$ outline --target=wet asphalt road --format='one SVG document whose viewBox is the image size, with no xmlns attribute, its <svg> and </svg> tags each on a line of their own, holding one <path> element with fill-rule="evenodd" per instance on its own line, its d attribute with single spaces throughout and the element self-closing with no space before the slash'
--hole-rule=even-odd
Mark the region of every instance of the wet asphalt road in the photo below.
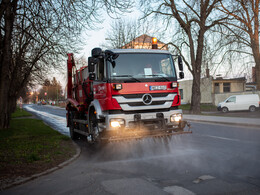
<svg viewBox="0 0 260 195">
<path fill-rule="evenodd" d="M 251 194 L 260 194 L 260 128 L 249 128 L 217 124 L 197 123 L 191 122 L 193 134 L 179 135 L 165 139 L 147 139 L 139 141 L 111 143 L 100 149 L 91 148 L 85 143 L 84 138 L 76 142 L 82 150 L 81 156 L 75 161 L 69 165 L 55 172 L 24 184 L 7 190 L 0 193 L 1 194 L 182 194 Z M 47 119 L 47 123 L 55 128 L 59 126 L 58 130 L 64 134 L 68 134 L 68 130 L 65 126 L 65 120 L 61 120 L 65 118 L 65 110 L 35 105 L 30 108 L 40 110 L 37 116 Z M 47 112 L 50 114 L 43 114 Z"/>
</svg>

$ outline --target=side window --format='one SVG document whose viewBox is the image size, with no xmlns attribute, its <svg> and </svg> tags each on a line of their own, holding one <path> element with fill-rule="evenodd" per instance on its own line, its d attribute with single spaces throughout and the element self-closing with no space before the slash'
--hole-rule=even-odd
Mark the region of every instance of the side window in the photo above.
<svg viewBox="0 0 260 195">
<path fill-rule="evenodd" d="M 236 100 L 236 97 L 231 97 L 225 102 L 229 103 L 230 102 L 234 102 L 235 104 Z"/>
</svg>

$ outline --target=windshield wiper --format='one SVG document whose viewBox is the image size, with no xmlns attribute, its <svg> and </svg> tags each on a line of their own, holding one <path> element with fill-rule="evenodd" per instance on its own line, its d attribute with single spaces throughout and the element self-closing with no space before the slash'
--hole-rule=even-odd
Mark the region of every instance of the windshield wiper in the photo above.
<svg viewBox="0 0 260 195">
<path fill-rule="evenodd" d="M 113 78 L 114 77 L 118 78 L 121 77 L 125 77 L 132 78 L 134 80 L 138 82 L 142 82 L 141 81 L 131 75 L 116 75 L 114 76 L 110 76 Z"/>
<path fill-rule="evenodd" d="M 142 76 L 146 76 L 157 77 L 164 79 L 166 81 L 170 81 L 168 78 L 160 74 L 153 74 L 147 75 L 143 74 Z"/>
</svg>

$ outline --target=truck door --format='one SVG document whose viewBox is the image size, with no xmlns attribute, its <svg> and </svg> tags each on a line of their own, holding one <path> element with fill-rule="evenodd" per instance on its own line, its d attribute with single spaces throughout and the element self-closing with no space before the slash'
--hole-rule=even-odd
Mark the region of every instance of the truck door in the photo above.
<svg viewBox="0 0 260 195">
<path fill-rule="evenodd" d="M 97 99 L 101 105 L 102 108 L 104 108 L 106 99 L 107 90 L 106 83 L 107 83 L 106 68 L 104 64 L 104 60 L 102 57 L 101 59 L 97 59 L 99 60 L 98 64 L 96 68 L 96 78 L 94 82 L 93 83 L 94 99 Z"/>
<path fill-rule="evenodd" d="M 231 97 L 228 99 L 227 99 L 225 103 L 226 103 L 226 107 L 227 107 L 229 111 L 239 110 L 239 108 L 237 104 L 236 103 L 236 98 L 237 97 L 233 96 Z"/>
</svg>

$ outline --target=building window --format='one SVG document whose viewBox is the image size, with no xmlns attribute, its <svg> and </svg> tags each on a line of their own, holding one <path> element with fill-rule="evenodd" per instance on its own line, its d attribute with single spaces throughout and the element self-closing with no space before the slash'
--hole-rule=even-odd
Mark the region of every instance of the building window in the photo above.
<svg viewBox="0 0 260 195">
<path fill-rule="evenodd" d="M 179 93 L 181 97 L 182 100 L 183 98 L 183 89 L 179 89 Z"/>
<path fill-rule="evenodd" d="M 230 83 L 223 83 L 223 92 L 230 92 Z"/>
<path fill-rule="evenodd" d="M 214 86 L 214 93 L 219 93 L 220 92 L 219 87 L 219 83 L 215 83 Z"/>
</svg>

